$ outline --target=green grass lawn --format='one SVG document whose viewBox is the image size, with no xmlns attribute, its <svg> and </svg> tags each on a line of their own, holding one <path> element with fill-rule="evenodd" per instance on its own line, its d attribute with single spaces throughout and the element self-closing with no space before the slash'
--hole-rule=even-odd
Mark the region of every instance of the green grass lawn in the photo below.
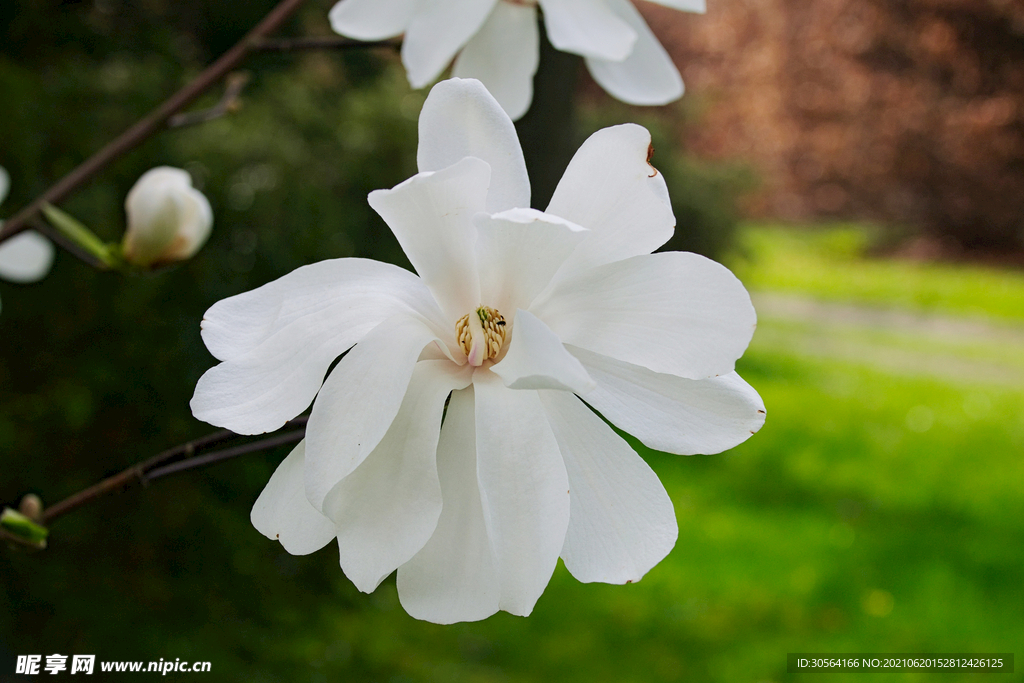
<svg viewBox="0 0 1024 683">
<path fill-rule="evenodd" d="M 801 677 L 786 673 L 786 652 L 1019 652 L 1024 637 L 1024 396 L 1019 388 L 991 378 L 944 372 L 951 357 L 1020 371 L 1021 347 L 949 342 L 923 334 L 821 326 L 762 316 L 759 331 L 738 369 L 764 397 L 769 419 L 759 434 L 727 454 L 681 457 L 643 451 L 675 501 L 681 536 L 672 554 L 635 586 L 580 585 L 560 566 L 530 619 L 501 614 L 480 623 L 444 627 L 416 622 L 400 610 L 392 578 L 370 598 L 368 610 L 342 614 L 325 602 L 316 639 L 297 632 L 291 644 L 324 672 L 366 671 L 368 680 L 489 682 L 514 681 L 780 681 Z M 849 251 L 841 258 L 820 245 L 856 241 L 849 231 L 818 234 L 750 229 L 744 239 L 758 248 L 740 271 L 751 287 L 866 303 L 923 308 L 948 315 L 984 313 L 1010 321 L 1018 318 L 1024 279 L 1018 274 L 972 268 L 869 262 Z M 923 361 L 913 372 L 898 372 L 877 362 L 887 351 Z M 935 681 L 937 674 L 874 674 L 872 681 Z M 825 334 L 852 344 L 842 353 L 830 353 Z M 947 673 L 943 681 L 989 680 L 980 674 Z M 812 674 L 810 681 L 849 680 L 848 674 Z M 817 338 L 825 352 L 810 353 Z M 972 303 L 981 291 L 995 294 Z"/>
<path fill-rule="evenodd" d="M 875 245 L 872 229 L 855 226 L 839 226 L 828 230 L 797 229 L 776 225 L 751 225 L 740 229 L 737 249 L 726 262 L 750 289 L 803 294 L 823 299 L 969 316 L 981 316 L 1019 323 L 1024 322 L 1024 272 L 969 264 L 927 263 L 865 258 Z"/>
</svg>

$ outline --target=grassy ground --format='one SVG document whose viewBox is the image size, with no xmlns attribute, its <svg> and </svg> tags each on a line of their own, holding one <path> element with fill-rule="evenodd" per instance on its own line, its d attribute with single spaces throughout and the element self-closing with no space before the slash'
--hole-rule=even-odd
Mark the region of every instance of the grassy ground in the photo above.
<svg viewBox="0 0 1024 683">
<path fill-rule="evenodd" d="M 684 458 L 646 452 L 674 500 L 681 531 L 676 549 L 638 585 L 624 586 L 580 585 L 560 567 L 532 617 L 521 619 L 502 614 L 481 623 L 442 627 L 415 622 L 400 611 L 392 580 L 376 592 L 370 612 L 344 618 L 325 608 L 323 640 L 307 644 L 311 658 L 329 669 L 357 663 L 362 670 L 398 670 L 397 681 L 781 681 L 800 677 L 785 673 L 787 652 L 1013 652 L 1024 639 L 1024 458 L 1024 396 L 1017 385 L 947 371 L 950 357 L 1020 372 L 1024 346 L 944 339 L 924 318 L 895 330 L 871 323 L 840 325 L 826 319 L 762 314 L 759 330 L 739 370 L 761 393 L 768 408 L 768 423 L 758 435 L 726 455 Z M 746 231 L 747 257 L 738 270 L 753 288 L 930 310 L 951 316 L 988 314 L 1005 322 L 1021 317 L 1022 276 L 979 269 L 869 262 L 848 251 L 839 258 L 820 245 L 851 242 L 850 231 L 806 235 L 773 228 Z M 936 674 L 876 675 L 872 681 L 930 681 Z M 920 360 L 910 371 L 878 362 L 888 354 Z M 950 673 L 941 680 L 974 681 L 978 674 Z M 844 674 L 813 674 L 815 681 L 847 680 Z M 969 303 L 982 289 L 992 295 Z"/>
<path fill-rule="evenodd" d="M 939 264 L 864 258 L 873 245 L 872 230 L 856 226 L 839 226 L 826 230 L 799 230 L 776 225 L 746 226 L 740 233 L 739 248 L 729 264 L 750 289 L 813 295 L 825 300 L 858 302 L 875 306 L 979 317 L 990 317 L 1011 322 L 1024 323 L 1024 272 L 989 268 L 970 264 Z"/>
</svg>

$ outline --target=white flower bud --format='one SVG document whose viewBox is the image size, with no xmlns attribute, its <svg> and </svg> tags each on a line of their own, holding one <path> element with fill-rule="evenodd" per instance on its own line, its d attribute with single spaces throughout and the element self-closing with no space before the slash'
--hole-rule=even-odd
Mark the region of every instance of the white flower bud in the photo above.
<svg viewBox="0 0 1024 683">
<path fill-rule="evenodd" d="M 128 193 L 125 204 L 128 225 L 123 242 L 124 259 L 135 265 L 144 266 L 159 265 L 190 258 L 203 246 L 211 231 L 213 219 L 210 204 L 204 195 L 192 187 L 191 178 L 185 170 L 169 167 L 157 167 L 145 173 Z"/>
</svg>

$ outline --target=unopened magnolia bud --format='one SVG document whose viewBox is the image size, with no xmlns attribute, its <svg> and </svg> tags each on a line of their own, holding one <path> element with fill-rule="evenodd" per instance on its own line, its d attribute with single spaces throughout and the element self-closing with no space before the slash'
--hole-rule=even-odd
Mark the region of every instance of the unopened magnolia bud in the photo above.
<svg viewBox="0 0 1024 683">
<path fill-rule="evenodd" d="M 186 171 L 170 167 L 157 167 L 145 173 L 130 190 L 126 198 L 127 228 L 123 242 L 123 255 L 130 264 L 147 267 L 188 259 L 200 249 L 209 236 L 213 222 L 212 210 L 206 197 L 192 186 L 191 179 Z"/>
<path fill-rule="evenodd" d="M 35 494 L 26 494 L 22 499 L 19 506 L 19 511 L 31 520 L 38 522 L 41 518 L 43 510 L 43 505 L 39 496 Z"/>
</svg>

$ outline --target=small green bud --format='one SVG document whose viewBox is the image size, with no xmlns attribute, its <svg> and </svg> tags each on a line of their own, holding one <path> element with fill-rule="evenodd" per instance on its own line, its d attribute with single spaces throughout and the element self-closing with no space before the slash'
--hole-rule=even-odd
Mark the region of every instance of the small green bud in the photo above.
<svg viewBox="0 0 1024 683">
<path fill-rule="evenodd" d="M 5 508 L 0 516 L 0 526 L 9 533 L 30 544 L 40 548 L 46 548 L 46 539 L 49 533 L 47 528 L 35 522 L 25 515 L 10 508 Z"/>
</svg>

